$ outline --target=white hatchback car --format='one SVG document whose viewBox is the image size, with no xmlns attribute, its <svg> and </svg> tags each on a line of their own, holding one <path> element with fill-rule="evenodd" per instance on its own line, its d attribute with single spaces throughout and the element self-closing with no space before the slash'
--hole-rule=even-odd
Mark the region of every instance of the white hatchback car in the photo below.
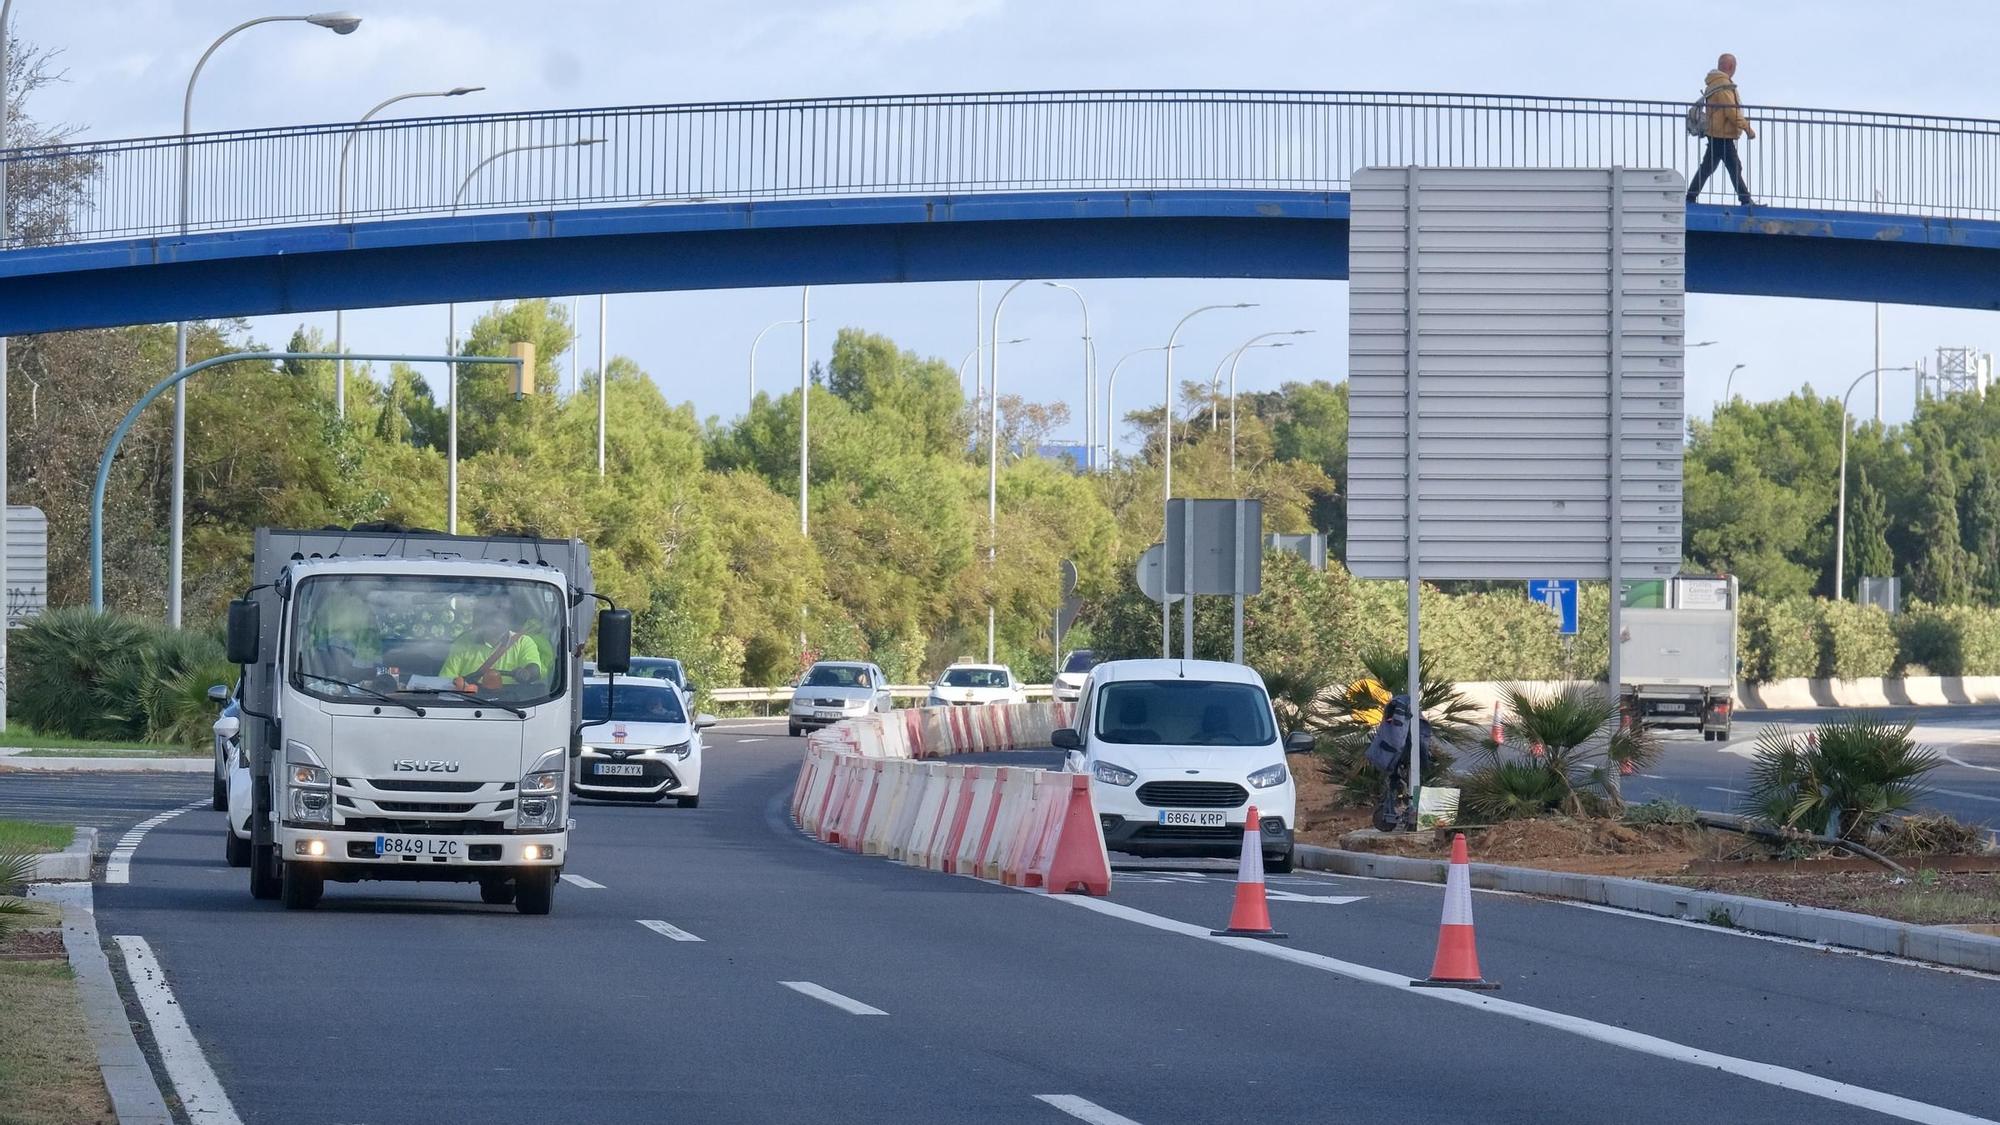
<svg viewBox="0 0 2000 1125">
<path fill-rule="evenodd" d="M 688 716 L 681 689 L 670 680 L 617 677 L 615 689 L 608 678 L 590 677 L 583 683 L 583 752 L 575 763 L 571 784 L 572 795 L 589 799 L 663 802 L 671 797 L 682 808 L 698 807 L 703 744 L 701 732 L 717 722 L 711 715 Z"/>
<path fill-rule="evenodd" d="M 930 690 L 925 706 L 931 707 L 1020 703 L 1026 701 L 1025 690 L 1007 666 L 963 663 L 948 666 Z"/>
<path fill-rule="evenodd" d="M 1290 871 L 1294 852 L 1296 791 L 1285 757 L 1312 749 L 1313 737 L 1303 730 L 1281 738 L 1265 685 L 1254 669 L 1226 662 L 1145 659 L 1097 664 L 1082 690 L 1075 727 L 1055 730 L 1051 744 L 1068 753 L 1064 769 L 1088 775 L 1108 849 L 1143 856 L 1235 857 L 1240 854 L 1248 808 L 1254 804 L 1267 870 Z"/>
<path fill-rule="evenodd" d="M 1093 651 L 1088 649 L 1077 649 L 1064 654 L 1052 684 L 1052 695 L 1057 702 L 1076 702 L 1080 697 L 1083 685 L 1096 661 Z"/>
<path fill-rule="evenodd" d="M 788 706 L 788 734 L 796 738 L 803 732 L 830 726 L 847 718 L 873 713 L 885 713 L 892 709 L 892 697 L 888 683 L 880 668 L 872 663 L 851 661 L 820 661 L 811 666 L 796 686 Z"/>
</svg>

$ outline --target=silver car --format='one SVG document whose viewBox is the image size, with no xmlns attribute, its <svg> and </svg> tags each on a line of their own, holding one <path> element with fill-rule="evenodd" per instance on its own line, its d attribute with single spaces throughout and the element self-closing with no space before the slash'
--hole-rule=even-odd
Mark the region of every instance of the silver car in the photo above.
<svg viewBox="0 0 2000 1125">
<path fill-rule="evenodd" d="M 821 661 L 812 665 L 796 685 L 788 710 L 788 730 L 795 738 L 805 731 L 829 726 L 844 719 L 874 712 L 886 712 L 892 709 L 891 696 L 886 679 L 879 667 L 867 662 Z"/>
</svg>

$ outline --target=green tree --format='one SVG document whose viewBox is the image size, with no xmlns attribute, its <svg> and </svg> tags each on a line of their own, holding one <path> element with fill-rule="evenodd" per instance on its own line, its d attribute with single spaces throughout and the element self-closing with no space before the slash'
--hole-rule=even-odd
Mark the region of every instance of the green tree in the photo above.
<svg viewBox="0 0 2000 1125">
<path fill-rule="evenodd" d="M 1979 597 L 1989 604 L 2000 600 L 2000 471 L 1996 471 L 1986 450 L 1995 446 L 1987 446 L 1980 449 L 1974 461 L 1970 478 L 1961 498 L 1961 525 L 1972 571 L 1973 586 Z"/>
<path fill-rule="evenodd" d="M 1845 571 L 1848 590 L 1842 592 L 1844 596 L 1852 593 L 1862 576 L 1886 577 L 1894 575 L 1894 561 L 1887 537 L 1889 522 L 1885 498 L 1872 485 L 1865 470 L 1856 470 L 1853 486 L 1849 494 L 1846 520 Z"/>
<path fill-rule="evenodd" d="M 1940 454 L 1935 455 L 1926 476 L 1927 494 L 1913 526 L 1920 550 L 1912 565 L 1911 594 L 1916 599 L 1939 605 L 1958 605 L 1969 600 L 1972 590 L 1972 559 L 1963 544 L 1958 514 L 1958 488 L 1948 461 Z"/>
</svg>

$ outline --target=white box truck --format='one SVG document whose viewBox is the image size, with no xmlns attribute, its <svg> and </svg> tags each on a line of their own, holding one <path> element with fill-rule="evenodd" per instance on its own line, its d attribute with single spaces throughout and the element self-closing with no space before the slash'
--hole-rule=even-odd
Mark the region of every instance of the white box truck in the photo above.
<svg viewBox="0 0 2000 1125">
<path fill-rule="evenodd" d="M 1737 582 L 1732 576 L 1681 576 L 1666 580 L 1637 599 L 1629 596 L 1622 611 L 1620 691 L 1627 715 L 1646 727 L 1700 730 L 1705 740 L 1722 741 L 1729 737 L 1737 678 Z"/>
<path fill-rule="evenodd" d="M 583 744 L 579 660 L 596 604 L 587 549 L 579 540 L 456 536 L 377 526 L 311 531 L 257 529 L 254 540 L 253 587 L 228 608 L 227 645 L 231 661 L 243 665 L 240 736 L 252 766 L 251 894 L 299 910 L 318 905 L 328 881 L 428 880 L 478 883 L 483 901 L 546 915 L 568 850 L 567 776 Z M 614 606 L 596 613 L 598 669 L 617 674 L 629 666 L 631 615 Z"/>
</svg>

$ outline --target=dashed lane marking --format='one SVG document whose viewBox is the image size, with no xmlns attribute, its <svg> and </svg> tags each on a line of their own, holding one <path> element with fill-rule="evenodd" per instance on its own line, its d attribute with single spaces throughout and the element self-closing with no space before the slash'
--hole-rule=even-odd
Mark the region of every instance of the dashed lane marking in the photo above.
<svg viewBox="0 0 2000 1125">
<path fill-rule="evenodd" d="M 1076 1119 L 1095 1125 L 1139 1125 L 1131 1119 L 1106 1109 L 1079 1096 L 1063 1094 L 1034 1095 L 1036 1099 Z"/>
<path fill-rule="evenodd" d="M 564 872 L 560 877 L 562 881 L 583 889 L 604 889 L 604 885 L 588 878 Z"/>
<path fill-rule="evenodd" d="M 1944 788 L 1930 787 L 1928 792 L 1960 798 L 1995 803 L 2000 803 L 2000 797 Z"/>
<path fill-rule="evenodd" d="M 209 806 L 211 801 L 206 799 L 161 813 L 135 826 L 124 834 L 107 861 L 105 879 L 106 884 L 129 884 L 129 873 L 131 860 L 136 849 L 150 830 L 184 813 Z"/>
<path fill-rule="evenodd" d="M 129 981 L 149 1024 L 160 1055 L 161 1062 L 189 1120 L 204 1125 L 242 1125 L 239 1118 L 183 1016 L 162 969 L 145 939 L 137 936 L 116 936 L 113 940 L 122 951 Z"/>
<path fill-rule="evenodd" d="M 816 999 L 854 1015 L 863 1016 L 883 1016 L 889 1013 L 811 982 L 803 981 L 779 981 L 781 985 L 809 997 Z"/>
<path fill-rule="evenodd" d="M 1947 752 L 1941 754 L 1942 759 L 1950 763 L 1965 768 L 1996 773 L 2000 773 L 2000 767 L 1990 766 L 1967 762 Z"/>
<path fill-rule="evenodd" d="M 674 941 L 683 942 L 702 942 L 704 939 L 661 920 L 651 919 L 637 920 L 639 924 Z"/>
</svg>

